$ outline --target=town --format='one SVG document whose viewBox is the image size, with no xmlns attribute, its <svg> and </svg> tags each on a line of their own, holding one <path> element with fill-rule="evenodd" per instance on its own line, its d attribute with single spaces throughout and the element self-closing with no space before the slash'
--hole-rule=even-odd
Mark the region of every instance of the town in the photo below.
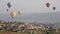
<svg viewBox="0 0 60 34">
<path fill-rule="evenodd" d="M 12 32 L 16 32 L 23 33 L 28 33 L 32 34 L 32 33 L 35 34 L 36 33 L 37 34 L 37 33 L 40 34 L 49 34 L 47 33 L 53 34 L 57 34 L 57 31 L 58 33 L 59 34 L 60 32 L 60 31 L 58 31 L 58 29 L 59 28 L 55 28 L 51 26 L 47 26 L 46 24 L 34 23 L 23 22 L 19 22 L 13 21 L 14 22 L 10 21 L 11 22 L 7 21 L 0 20 L 0 31 L 6 31 L 10 32 L 8 31 Z M 34 32 L 34 33 L 33 33 L 33 32 Z"/>
</svg>

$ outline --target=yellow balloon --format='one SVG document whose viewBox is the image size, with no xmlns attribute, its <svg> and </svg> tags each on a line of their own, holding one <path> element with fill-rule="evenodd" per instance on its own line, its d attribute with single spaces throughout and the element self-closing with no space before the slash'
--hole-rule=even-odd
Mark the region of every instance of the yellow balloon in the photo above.
<svg viewBox="0 0 60 34">
<path fill-rule="evenodd" d="M 10 15 L 13 19 L 16 15 L 16 13 L 15 12 L 11 12 Z"/>
<path fill-rule="evenodd" d="M 18 10 L 18 15 L 21 15 L 22 13 L 21 9 L 19 12 Z"/>
</svg>

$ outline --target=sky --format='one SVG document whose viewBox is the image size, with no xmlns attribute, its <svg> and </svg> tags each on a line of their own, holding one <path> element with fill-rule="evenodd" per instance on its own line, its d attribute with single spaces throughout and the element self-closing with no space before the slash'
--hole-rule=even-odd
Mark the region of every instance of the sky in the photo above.
<svg viewBox="0 0 60 34">
<path fill-rule="evenodd" d="M 45 13 L 49 12 L 47 13 L 52 12 L 56 12 L 60 11 L 60 0 L 0 0 L 0 13 L 7 13 L 6 9 L 8 9 L 7 4 L 9 2 L 10 2 L 12 6 L 9 10 L 9 12 L 13 11 L 18 12 L 18 10 L 22 10 L 23 13 L 29 13 L 27 14 L 32 13 Z M 48 8 L 46 7 L 46 3 L 50 3 L 50 7 Z M 54 7 L 55 5 L 56 9 L 57 10 L 53 10 L 52 7 Z"/>
<path fill-rule="evenodd" d="M 37 21 L 42 21 L 42 22 L 45 22 L 45 21 L 48 22 L 48 21 L 59 21 L 60 22 L 60 0 L 0 0 L 0 19 L 11 20 L 11 18 L 9 14 L 10 12 L 14 11 L 14 12 L 18 13 L 19 10 L 22 10 L 23 14 L 22 16 L 18 16 L 17 14 L 14 20 L 21 20 L 21 21 L 26 21 L 27 20 L 27 21 L 36 21 L 37 20 Z M 9 2 L 11 3 L 12 7 L 11 8 L 8 8 L 7 4 Z M 49 8 L 46 7 L 46 3 L 50 3 L 50 7 Z M 52 7 L 56 7 L 56 10 L 53 10 L 53 8 Z M 9 9 L 9 12 L 6 11 L 6 9 Z M 54 12 L 56 12 L 55 14 Z M 32 14 L 31 13 L 32 13 Z M 31 14 L 31 15 L 30 14 Z M 36 14 L 36 15 L 35 14 Z"/>
</svg>

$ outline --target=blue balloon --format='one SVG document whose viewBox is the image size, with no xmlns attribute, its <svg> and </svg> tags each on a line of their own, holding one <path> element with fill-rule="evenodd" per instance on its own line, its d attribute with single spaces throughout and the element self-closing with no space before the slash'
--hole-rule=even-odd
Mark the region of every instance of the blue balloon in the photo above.
<svg viewBox="0 0 60 34">
<path fill-rule="evenodd" d="M 7 5 L 10 9 L 11 8 L 11 4 L 12 3 L 8 2 Z"/>
<path fill-rule="evenodd" d="M 54 10 L 57 8 L 53 7 L 53 11 Z"/>
</svg>

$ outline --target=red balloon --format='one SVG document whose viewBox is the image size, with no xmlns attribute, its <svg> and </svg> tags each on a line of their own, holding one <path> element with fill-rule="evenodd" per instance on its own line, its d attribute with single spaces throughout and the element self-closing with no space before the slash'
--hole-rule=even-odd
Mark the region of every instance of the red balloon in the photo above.
<svg viewBox="0 0 60 34">
<path fill-rule="evenodd" d="M 46 3 L 46 6 L 49 7 L 50 7 L 50 3 Z"/>
</svg>

